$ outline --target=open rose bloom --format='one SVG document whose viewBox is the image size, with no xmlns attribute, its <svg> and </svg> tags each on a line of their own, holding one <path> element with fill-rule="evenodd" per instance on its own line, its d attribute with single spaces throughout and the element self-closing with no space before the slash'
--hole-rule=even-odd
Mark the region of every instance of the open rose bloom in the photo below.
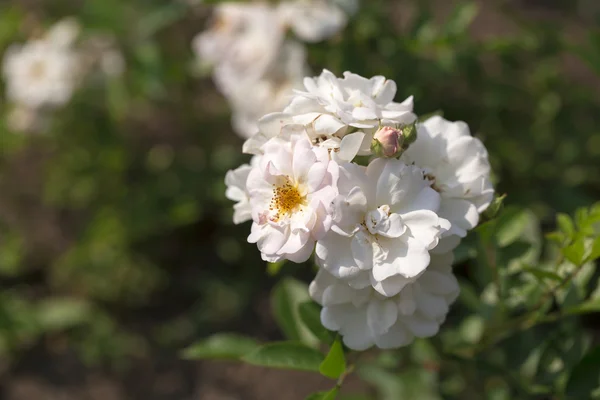
<svg viewBox="0 0 600 400">
<path fill-rule="evenodd" d="M 319 270 L 309 289 L 312 299 L 322 306 L 321 322 L 327 329 L 339 332 L 346 346 L 357 351 L 372 347 L 395 348 L 407 345 L 417 337 L 430 337 L 437 333 L 459 291 L 458 284 L 452 272 L 453 249 L 467 233 L 477 225 L 480 215 L 491 202 L 493 195 L 487 151 L 480 140 L 472 137 L 465 122 L 451 122 L 437 116 L 417 123 L 411 96 L 399 103 L 393 101 L 397 91 L 396 83 L 379 76 L 369 79 L 347 72 L 340 78 L 325 70 L 318 78 L 304 78 L 304 90 L 297 90 L 283 110 L 265 115 L 257 123 L 257 132 L 245 142 L 244 151 L 254 155 L 251 163 L 229 172 L 226 179 L 228 197 L 236 202 L 234 219 L 237 224 L 251 218 L 252 226 L 248 241 L 256 244 L 264 260 L 305 262 L 313 255 Z M 358 165 L 355 156 L 371 156 L 366 165 Z"/>
</svg>

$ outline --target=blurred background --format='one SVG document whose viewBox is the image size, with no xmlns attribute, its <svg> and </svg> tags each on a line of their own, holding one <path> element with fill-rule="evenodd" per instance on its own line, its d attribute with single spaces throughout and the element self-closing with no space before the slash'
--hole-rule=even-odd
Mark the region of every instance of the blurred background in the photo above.
<svg viewBox="0 0 600 400">
<path fill-rule="evenodd" d="M 3 0 L 0 4 L 0 52 L 5 53 L 43 33 L 64 17 L 75 17 L 92 66 L 67 103 L 44 113 L 42 121 L 16 108 L 6 95 L 0 99 L 0 400 L 195 399 L 303 399 L 309 392 L 328 388 L 327 380 L 309 374 L 275 371 L 233 363 L 185 361 L 180 358 L 181 349 L 200 338 L 219 331 L 239 332 L 265 341 L 283 338 L 271 311 L 270 290 L 284 273 L 309 282 L 313 271 L 306 265 L 285 264 L 281 271 L 268 270 L 255 247 L 245 241 L 250 224 L 232 224 L 232 202 L 225 198 L 224 173 L 250 159 L 241 153 L 242 139 L 232 130 L 230 105 L 215 87 L 209 71 L 194 55 L 192 39 L 209 25 L 214 1 L 170 0 Z M 306 45 L 308 65 L 315 76 L 324 67 L 339 75 L 346 70 L 365 76 L 384 75 L 398 84 L 397 102 L 414 94 L 417 115 L 441 111 L 446 119 L 466 121 L 489 150 L 498 194 L 507 193 L 507 223 L 520 234 L 534 229 L 532 243 L 539 243 L 540 231 L 553 230 L 556 212 L 571 213 L 600 197 L 600 2 L 596 0 L 363 0 L 343 30 L 326 40 Z M 473 375 L 460 385 L 442 385 L 432 393 L 433 382 L 444 382 L 444 366 L 421 362 L 414 355 L 404 359 L 424 375 L 402 377 L 399 392 L 378 388 L 378 376 L 351 377 L 344 391 L 349 399 L 400 399 L 398 392 L 418 398 L 512 398 L 486 396 L 488 385 Z M 473 270 L 468 239 L 455 267 L 467 294 L 484 290 Z M 469 296 L 461 296 L 443 330 L 459 334 Z M 597 342 L 600 325 L 592 318 L 583 322 L 583 332 Z M 426 387 L 409 392 L 406 379 Z M 0 86 L 7 93 L 6 75 Z"/>
</svg>

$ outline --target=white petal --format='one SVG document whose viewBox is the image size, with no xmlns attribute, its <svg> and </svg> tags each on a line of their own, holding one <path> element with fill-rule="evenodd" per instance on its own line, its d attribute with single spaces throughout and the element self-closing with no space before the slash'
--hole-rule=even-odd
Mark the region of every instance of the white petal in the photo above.
<svg viewBox="0 0 600 400">
<path fill-rule="evenodd" d="M 243 223 L 252 219 L 252 208 L 249 202 L 244 201 L 234 205 L 234 211 L 233 220 L 234 224 L 239 224 Z"/>
<path fill-rule="evenodd" d="M 260 251 L 268 255 L 275 255 L 281 248 L 285 244 L 288 239 L 288 232 L 283 231 L 267 225 L 262 229 L 264 229 L 264 233 L 260 240 L 257 243 Z"/>
<path fill-rule="evenodd" d="M 344 136 L 341 141 L 338 153 L 335 153 L 337 158 L 342 161 L 351 162 L 357 154 L 360 148 L 362 143 L 365 136 L 364 132 L 359 131 L 359 132 L 352 133 Z"/>
<path fill-rule="evenodd" d="M 433 253 L 445 254 L 455 249 L 459 245 L 461 241 L 461 237 L 454 235 L 450 235 L 448 236 L 444 236 L 440 239 L 438 243 L 431 251 Z"/>
<path fill-rule="evenodd" d="M 339 331 L 343 336 L 343 341 L 346 346 L 354 350 L 362 351 L 367 349 L 373 345 L 373 340 L 370 334 L 366 320 L 366 307 L 362 307 L 352 312 L 351 317 L 346 322 L 345 326 Z"/>
<path fill-rule="evenodd" d="M 437 240 L 441 234 L 439 226 L 439 217 L 432 211 L 423 210 L 421 211 L 412 211 L 402 216 L 403 222 L 409 227 L 411 236 L 420 242 L 425 248 L 430 249 L 439 242 Z"/>
<path fill-rule="evenodd" d="M 385 224 L 380 225 L 378 231 L 380 235 L 390 238 L 397 238 L 401 236 L 405 233 L 406 229 L 406 225 L 404 224 L 401 216 L 397 214 L 391 214 L 387 219 Z"/>
<path fill-rule="evenodd" d="M 421 243 L 409 237 L 407 242 L 397 239 L 391 239 L 384 244 L 385 247 L 389 252 L 385 261 L 374 263 L 373 270 L 373 276 L 376 281 L 382 281 L 395 275 L 400 275 L 406 278 L 412 278 L 420 274 L 428 266 L 430 259 L 429 253 Z"/>
<path fill-rule="evenodd" d="M 259 119 L 258 123 L 259 131 L 267 138 L 271 138 L 275 137 L 279 135 L 283 126 L 291 122 L 291 115 L 284 113 L 277 112 L 275 113 L 268 114 Z"/>
<path fill-rule="evenodd" d="M 412 332 L 406 328 L 402 322 L 398 321 L 397 323 L 392 326 L 388 332 L 382 335 L 375 338 L 375 343 L 379 348 L 384 349 L 392 349 L 401 347 L 409 345 L 414 339 Z"/>
<path fill-rule="evenodd" d="M 441 198 L 438 192 L 428 186 L 421 188 L 416 197 L 411 200 L 410 204 L 403 204 L 403 207 L 397 212 L 406 213 L 411 211 L 422 210 L 429 210 L 435 212 L 439 214 L 438 210 L 439 210 L 441 202 Z"/>
<path fill-rule="evenodd" d="M 347 196 L 339 195 L 334 199 L 332 207 L 332 217 L 338 227 L 348 235 L 353 234 L 356 227 L 359 224 L 364 220 L 367 201 L 365 195 L 359 187 L 354 187 L 348 194 Z"/>
<path fill-rule="evenodd" d="M 323 294 L 323 306 L 330 306 L 339 305 L 347 303 L 351 303 L 353 297 L 355 293 L 355 290 L 351 288 L 346 284 L 342 282 L 338 282 L 328 287 L 327 287 Z"/>
<path fill-rule="evenodd" d="M 376 112 L 372 109 L 365 107 L 358 107 L 354 109 L 352 113 L 352 117 L 356 119 L 358 121 L 365 121 L 374 120 L 378 119 L 378 116 Z"/>
<path fill-rule="evenodd" d="M 396 275 L 386 279 L 382 281 L 375 281 L 373 278 L 371 281 L 372 286 L 376 291 L 384 296 L 388 297 L 392 297 L 396 295 L 402 291 L 406 286 L 413 281 L 400 275 Z"/>
<path fill-rule="evenodd" d="M 442 297 L 429 293 L 426 289 L 421 287 L 419 290 L 415 290 L 415 298 L 417 306 L 418 311 L 424 316 L 430 319 L 435 319 L 446 314 L 448 312 L 449 306 L 448 302 Z"/>
<path fill-rule="evenodd" d="M 319 114 L 316 119 L 312 122 L 314 130 L 319 134 L 323 134 L 332 135 L 336 133 L 347 126 L 337 118 L 331 115 L 327 114 Z"/>
<path fill-rule="evenodd" d="M 398 309 L 396 305 L 392 300 L 378 301 L 372 300 L 367 307 L 367 323 L 373 337 L 376 337 L 385 333 L 395 324 L 398 316 Z"/>
<path fill-rule="evenodd" d="M 437 321 L 425 318 L 416 314 L 406 319 L 406 324 L 412 333 L 417 337 L 425 338 L 427 337 L 431 337 L 437 334 L 439 330 L 439 325 Z"/>
<path fill-rule="evenodd" d="M 450 273 L 446 274 L 433 270 L 428 270 L 419 278 L 419 284 L 422 285 L 424 289 L 435 295 L 444 295 L 456 292 L 459 288 L 456 278 Z"/>
<path fill-rule="evenodd" d="M 320 265 L 337 278 L 347 279 L 356 276 L 360 271 L 353 258 L 350 250 L 352 238 L 341 236 L 331 231 L 318 241 L 315 249 L 317 258 Z"/>
<path fill-rule="evenodd" d="M 374 94 L 375 98 L 379 104 L 386 104 L 392 102 L 396 94 L 397 88 L 396 83 L 392 80 L 385 80 L 384 84 L 377 88 Z"/>
<path fill-rule="evenodd" d="M 338 331 L 345 323 L 347 317 L 340 308 L 335 306 L 333 307 L 323 307 L 320 317 L 322 325 L 327 329 L 334 331 Z M 342 307 L 348 307 L 346 304 Z"/>
<path fill-rule="evenodd" d="M 293 176 L 299 181 L 303 182 L 305 181 L 310 169 L 316 165 L 320 166 L 323 170 L 322 174 L 324 175 L 325 167 L 322 163 L 315 164 L 316 160 L 316 156 L 310 147 L 297 146 L 295 148 L 293 158 Z"/>
<path fill-rule="evenodd" d="M 368 168 L 352 163 L 344 163 L 340 164 L 339 173 L 338 187 L 340 194 L 348 194 L 353 188 L 358 186 L 363 192 L 368 200 L 369 196 L 369 191 L 372 186 L 369 179 L 366 174 Z"/>
<path fill-rule="evenodd" d="M 369 237 L 371 235 L 364 233 L 364 231 L 359 231 L 353 236 L 351 244 L 351 249 L 352 255 L 356 264 L 360 269 L 365 270 L 373 268 L 373 246 Z"/>
<path fill-rule="evenodd" d="M 309 286 L 309 294 L 312 299 L 319 304 L 322 304 L 322 300 L 324 291 L 330 286 L 336 283 L 336 278 L 323 269 L 319 269 L 314 279 Z"/>
<path fill-rule="evenodd" d="M 413 285 L 408 285 L 401 290 L 397 299 L 398 308 L 401 314 L 407 316 L 412 315 L 416 311 L 417 305 L 415 299 Z"/>
<path fill-rule="evenodd" d="M 327 171 L 327 165 L 323 163 L 316 163 L 311 165 L 308 172 L 306 176 L 306 182 L 308 189 L 309 193 L 314 192 L 321 187 Z"/>
<path fill-rule="evenodd" d="M 466 231 L 474 228 L 477 224 L 479 220 L 479 214 L 474 204 L 469 201 L 461 199 L 457 199 L 443 198 L 440 209 L 438 213 L 442 217 L 451 221 L 452 225 L 451 232 L 462 237 L 466 236 Z"/>
<path fill-rule="evenodd" d="M 299 263 L 307 260 L 312 252 L 312 249 L 310 245 L 310 235 L 307 229 L 306 231 L 298 231 L 289 235 L 286 241 L 276 253 L 284 256 L 291 261 Z M 309 254 L 306 254 L 307 250 Z"/>
</svg>

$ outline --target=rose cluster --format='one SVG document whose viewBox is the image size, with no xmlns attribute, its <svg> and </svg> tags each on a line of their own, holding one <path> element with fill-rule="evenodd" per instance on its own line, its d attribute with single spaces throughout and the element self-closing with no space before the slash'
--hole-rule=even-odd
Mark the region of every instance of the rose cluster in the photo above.
<svg viewBox="0 0 600 400">
<path fill-rule="evenodd" d="M 408 344 L 416 337 L 436 335 L 460 289 L 451 269 L 454 249 L 465 235 L 478 224 L 479 216 L 492 201 L 493 195 L 487 151 L 480 140 L 471 136 L 468 126 L 462 122 L 451 122 L 437 116 L 418 123 L 411 98 L 395 103 L 396 83 L 379 75 L 369 79 L 347 72 L 340 79 L 325 69 L 319 77 L 304 79 L 304 90 L 297 91 L 283 112 L 268 114 L 258 121 L 258 132 L 244 143 L 244 152 L 253 154 L 252 161 L 226 174 L 227 197 L 235 202 L 234 223 L 253 221 L 248 242 L 256 243 L 264 260 L 271 262 L 286 260 L 305 262 L 313 255 L 319 270 L 309 289 L 311 297 L 322 306 L 321 321 L 325 328 L 339 332 L 348 348 L 363 350 L 370 347 L 395 348 Z M 357 156 L 369 161 L 367 166 L 357 164 Z"/>
<path fill-rule="evenodd" d="M 277 4 L 258 2 L 243 3 L 237 2 L 223 2 L 215 6 L 211 24 L 209 28 L 197 35 L 193 42 L 193 47 L 202 65 L 212 67 L 214 81 L 217 88 L 227 99 L 233 111 L 232 122 L 234 129 L 241 137 L 248 138 L 257 132 L 256 121 L 265 114 L 283 109 L 289 101 L 293 90 L 302 88 L 302 79 L 308 72 L 305 47 L 302 42 L 319 42 L 336 34 L 346 25 L 349 15 L 355 12 L 358 7 L 358 0 L 285 0 Z"/>
<path fill-rule="evenodd" d="M 111 37 L 98 35 L 87 37 L 85 41 L 81 40 L 81 25 L 73 18 L 66 18 L 54 24 L 42 35 L 31 39 L 23 45 L 12 44 L 3 55 L 2 74 L 6 82 L 6 97 L 13 104 L 8 117 L 8 125 L 12 130 L 24 132 L 39 132 L 44 130 L 47 124 L 47 113 L 66 105 L 70 100 L 86 75 L 96 69 L 105 76 L 113 77 L 122 74 L 124 67 L 124 61 L 120 52 L 116 49 L 114 41 Z"/>
</svg>

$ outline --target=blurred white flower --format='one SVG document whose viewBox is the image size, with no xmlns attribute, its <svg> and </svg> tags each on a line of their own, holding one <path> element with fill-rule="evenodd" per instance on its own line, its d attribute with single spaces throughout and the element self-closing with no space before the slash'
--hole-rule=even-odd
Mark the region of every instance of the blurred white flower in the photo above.
<svg viewBox="0 0 600 400">
<path fill-rule="evenodd" d="M 440 196 L 425 178 L 421 169 L 394 159 L 379 159 L 373 160 L 367 168 L 350 163 L 340 166 L 338 188 L 340 195 L 334 200 L 332 211 L 333 224 L 331 229 L 316 245 L 317 263 L 337 278 L 344 280 L 354 288 L 372 287 L 383 296 L 395 296 L 407 284 L 426 269 L 430 261 L 429 251 L 437 245 L 442 232 L 450 227 L 448 221 L 438 217 Z"/>
<path fill-rule="evenodd" d="M 288 259 L 295 262 L 302 262 L 307 260 L 313 252 L 315 240 L 321 238 L 329 229 L 331 222 L 329 208 L 333 199 L 337 194 L 338 165 L 330 159 L 325 149 L 315 149 L 305 137 L 296 135 L 287 141 L 276 138 L 269 140 L 262 148 L 264 152 L 257 165 L 250 171 L 247 181 L 247 191 L 250 196 L 253 223 L 248 242 L 257 244 L 264 260 L 272 262 L 284 259 Z"/>
<path fill-rule="evenodd" d="M 62 45 L 58 46 L 46 40 L 33 40 L 22 46 L 13 46 L 5 54 L 3 62 L 3 74 L 6 81 L 7 96 L 10 101 L 31 108 L 53 107 L 62 106 L 70 100 L 78 83 L 80 75 L 79 61 L 77 53 Z"/>
<path fill-rule="evenodd" d="M 285 2 L 280 3 L 278 10 L 280 17 L 285 25 L 290 26 L 296 36 L 301 39 L 308 42 L 318 42 L 328 38 L 334 35 L 343 29 L 347 23 L 347 16 L 343 9 L 338 6 L 334 1 L 328 0 L 297 0 L 293 1 Z"/>
<path fill-rule="evenodd" d="M 339 332 L 345 345 L 354 350 L 365 350 L 373 346 L 385 349 L 396 348 L 408 345 L 417 337 L 430 337 L 435 335 L 446 318 L 450 305 L 458 296 L 459 286 L 451 270 L 453 258 L 451 253 L 445 254 L 432 254 L 429 267 L 416 276 L 397 294 L 391 297 L 386 297 L 369 287 L 358 289 L 353 288 L 344 281 L 336 278 L 321 268 L 314 281 L 310 284 L 309 291 L 313 300 L 322 305 L 321 322 L 327 329 Z"/>
<path fill-rule="evenodd" d="M 278 55 L 284 38 L 283 28 L 275 10 L 267 4 L 255 3 L 248 4 L 238 3 L 221 3 L 215 7 L 213 22 L 210 28 L 196 36 L 193 42 L 193 47 L 202 63 L 207 63 L 214 66 L 214 75 L 215 81 L 220 91 L 227 95 L 239 89 L 240 82 L 255 80 L 263 77 Z"/>
<path fill-rule="evenodd" d="M 79 22 L 73 17 L 65 18 L 56 23 L 48 30 L 44 36 L 44 40 L 57 47 L 68 48 L 74 45 L 79 36 L 81 29 Z"/>
<path fill-rule="evenodd" d="M 253 137 L 258 131 L 257 121 L 266 114 L 282 110 L 289 102 L 293 94 L 293 90 L 301 87 L 303 77 L 307 74 L 306 55 L 305 48 L 299 43 L 292 41 L 285 41 L 276 59 L 266 72 L 264 76 L 258 79 L 239 79 L 237 88 L 226 95 L 230 102 L 233 112 L 232 120 L 235 131 L 241 136 L 245 138 Z"/>
<path fill-rule="evenodd" d="M 290 115 L 284 113 L 276 112 L 265 115 L 258 120 L 257 132 L 246 140 L 243 145 L 243 152 L 249 154 L 262 154 L 262 146 L 270 139 L 277 137 L 281 139 L 289 139 L 291 133 L 295 133 L 296 124 L 294 125 Z"/>
<path fill-rule="evenodd" d="M 401 160 L 407 163 L 414 163 L 425 171 L 427 179 L 431 181 L 433 189 L 441 195 L 441 204 L 438 212 L 440 216 L 449 220 L 453 226 L 445 235 L 456 235 L 463 238 L 467 231 L 474 228 L 478 224 L 479 214 L 485 210 L 493 199 L 494 191 L 490 179 L 490 167 L 487 150 L 479 139 L 472 137 L 467 124 L 461 121 L 457 122 L 450 122 L 438 116 L 434 116 L 418 126 L 417 140 L 403 153 Z M 458 245 L 458 240 L 453 241 Z"/>
<path fill-rule="evenodd" d="M 252 219 L 252 208 L 250 203 L 250 199 L 246 184 L 248 176 L 252 168 L 257 166 L 259 164 L 260 156 L 254 156 L 251 161 L 251 165 L 247 164 L 244 164 L 236 169 L 228 171 L 225 177 L 226 191 L 225 195 L 229 199 L 236 202 L 234 209 L 233 221 L 236 225 Z"/>
</svg>

